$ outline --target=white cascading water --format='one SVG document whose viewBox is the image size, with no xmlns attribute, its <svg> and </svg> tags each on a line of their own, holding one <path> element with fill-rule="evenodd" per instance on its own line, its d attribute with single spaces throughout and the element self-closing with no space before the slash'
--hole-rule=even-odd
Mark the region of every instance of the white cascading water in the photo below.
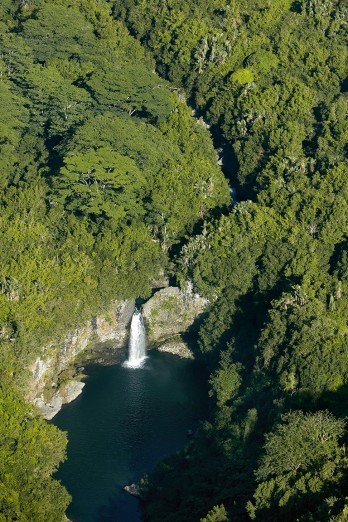
<svg viewBox="0 0 348 522">
<path fill-rule="evenodd" d="M 130 368 L 138 368 L 142 367 L 146 358 L 146 333 L 144 324 L 141 312 L 139 310 L 135 310 L 132 318 L 130 332 L 129 347 L 128 360 L 124 364 L 125 367 Z"/>
</svg>

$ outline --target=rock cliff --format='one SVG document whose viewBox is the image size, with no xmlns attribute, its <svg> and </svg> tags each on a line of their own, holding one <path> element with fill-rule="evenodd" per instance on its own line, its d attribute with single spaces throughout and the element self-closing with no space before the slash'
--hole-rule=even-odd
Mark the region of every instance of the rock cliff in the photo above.
<svg viewBox="0 0 348 522">
<path fill-rule="evenodd" d="M 182 291 L 176 287 L 167 287 L 156 292 L 143 306 L 142 310 L 146 325 L 149 345 L 154 345 L 161 351 L 166 351 L 184 357 L 192 357 L 192 353 L 185 342 L 181 339 L 181 334 L 187 331 L 197 318 L 201 315 L 208 303 L 208 300 L 193 292 L 191 287 L 188 283 Z"/>
<path fill-rule="evenodd" d="M 68 333 L 66 337 L 62 342 L 45 347 L 30 369 L 32 376 L 28 386 L 27 399 L 36 405 L 40 413 L 47 419 L 51 419 L 61 409 L 62 405 L 75 399 L 82 391 L 84 383 L 79 381 L 80 376 L 74 364 L 75 359 L 83 352 L 83 358 L 87 359 L 91 356 L 93 360 L 104 363 L 109 359 L 113 361 L 117 360 L 117 354 L 125 346 L 128 336 L 128 326 L 134 310 L 134 301 L 115 302 L 103 316 L 94 318 L 78 329 Z M 170 353 L 187 358 L 193 358 L 193 354 L 181 337 L 205 309 L 208 301 L 197 294 L 193 293 L 189 283 L 184 290 L 174 287 L 168 287 L 158 290 L 143 306 L 143 314 L 147 328 L 148 344 L 156 347 L 161 351 Z"/>
<path fill-rule="evenodd" d="M 128 326 L 134 310 L 134 301 L 115 302 L 104 316 L 94 318 L 78 329 L 68 333 L 65 339 L 57 345 L 51 345 L 44 348 L 41 357 L 37 358 L 35 362 L 30 369 L 32 376 L 28 384 L 27 399 L 36 405 L 40 413 L 47 419 L 51 419 L 60 409 L 62 405 L 75 399 L 82 391 L 84 384 L 76 379 L 76 371 L 72 363 L 78 355 L 92 345 L 98 344 L 99 352 L 101 352 L 103 347 L 102 343 L 109 342 L 105 350 L 112 354 L 124 346 L 128 335 Z"/>
</svg>

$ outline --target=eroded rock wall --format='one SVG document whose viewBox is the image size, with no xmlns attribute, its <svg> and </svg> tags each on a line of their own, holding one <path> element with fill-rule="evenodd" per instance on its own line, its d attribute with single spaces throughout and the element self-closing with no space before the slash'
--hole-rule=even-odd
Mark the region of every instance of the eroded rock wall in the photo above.
<svg viewBox="0 0 348 522">
<path fill-rule="evenodd" d="M 134 301 L 115 302 L 110 308 L 107 313 L 93 319 L 74 331 L 68 333 L 65 339 L 57 345 L 53 344 L 42 349 L 42 356 L 37 359 L 30 369 L 32 376 L 28 384 L 27 399 L 38 407 L 40 413 L 47 419 L 51 419 L 60 409 L 62 405 L 75 399 L 82 391 L 85 384 L 76 379 L 72 365 L 75 358 L 88 347 L 93 344 L 112 341 L 109 348 L 113 350 L 123 348 L 128 335 L 128 326 L 134 310 Z"/>
</svg>

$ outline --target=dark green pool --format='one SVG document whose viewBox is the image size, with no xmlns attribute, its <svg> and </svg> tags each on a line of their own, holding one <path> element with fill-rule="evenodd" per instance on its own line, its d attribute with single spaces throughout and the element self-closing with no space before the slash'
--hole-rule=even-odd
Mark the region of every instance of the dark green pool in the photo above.
<svg viewBox="0 0 348 522">
<path fill-rule="evenodd" d="M 68 431 L 68 460 L 62 465 L 56 475 L 68 489 L 73 499 L 67 514 L 73 522 L 133 522 L 141 520 L 137 500 L 121 490 L 123 485 L 138 481 L 144 473 L 153 469 L 157 462 L 182 447 L 187 440 L 187 431 L 196 427 L 200 419 L 206 417 L 207 399 L 206 381 L 203 368 L 195 361 L 183 360 L 173 356 L 152 351 L 143 369 L 132 370 L 119 365 L 109 366 L 92 365 L 86 368 L 87 378 L 83 394 L 71 404 L 65 406 L 53 421 L 60 429 Z"/>
</svg>

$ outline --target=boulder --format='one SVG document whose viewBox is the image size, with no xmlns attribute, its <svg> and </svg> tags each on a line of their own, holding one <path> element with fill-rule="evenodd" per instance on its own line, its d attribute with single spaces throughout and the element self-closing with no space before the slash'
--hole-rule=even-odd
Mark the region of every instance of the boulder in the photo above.
<svg viewBox="0 0 348 522">
<path fill-rule="evenodd" d="M 85 385 L 85 383 L 80 381 L 72 380 L 73 381 L 69 381 L 63 385 L 59 388 L 60 395 L 62 396 L 63 404 L 65 404 L 71 402 L 77 398 L 82 392 L 83 389 Z"/>
<path fill-rule="evenodd" d="M 49 420 L 53 418 L 60 410 L 64 401 L 58 391 L 51 396 L 49 400 L 45 401 L 44 395 L 41 395 L 32 401 L 37 408 L 39 412 L 45 419 Z"/>
</svg>

